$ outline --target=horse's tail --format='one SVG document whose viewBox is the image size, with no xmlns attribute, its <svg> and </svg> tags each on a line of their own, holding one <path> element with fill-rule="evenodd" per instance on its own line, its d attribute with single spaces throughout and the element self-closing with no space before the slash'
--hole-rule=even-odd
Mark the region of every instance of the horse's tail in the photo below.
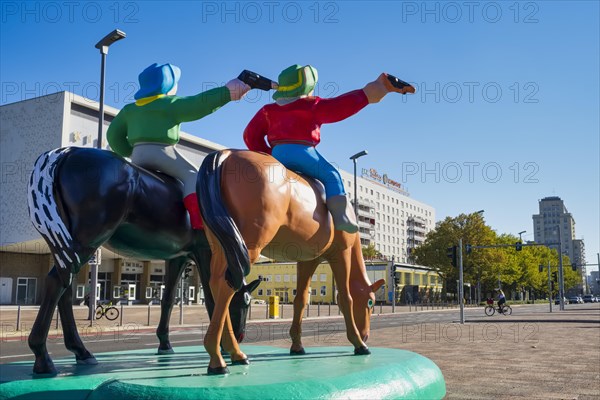
<svg viewBox="0 0 600 400">
<path fill-rule="evenodd" d="M 217 151 L 207 155 L 201 165 L 198 174 L 196 187 L 203 220 L 205 224 L 214 234 L 223 248 L 227 262 L 226 280 L 235 290 L 239 290 L 245 283 L 244 278 L 250 271 L 250 262 L 247 247 L 239 230 L 224 204 L 221 192 L 221 173 L 223 162 L 231 152 Z"/>
<path fill-rule="evenodd" d="M 68 148 L 61 148 L 46 152 L 39 156 L 35 163 L 28 185 L 28 206 L 30 218 L 34 226 L 46 241 L 50 247 L 59 267 L 67 268 L 74 263 L 80 263 L 79 257 L 73 248 L 73 239 L 61 216 L 55 196 L 55 181 L 58 165 L 68 151 Z"/>
</svg>

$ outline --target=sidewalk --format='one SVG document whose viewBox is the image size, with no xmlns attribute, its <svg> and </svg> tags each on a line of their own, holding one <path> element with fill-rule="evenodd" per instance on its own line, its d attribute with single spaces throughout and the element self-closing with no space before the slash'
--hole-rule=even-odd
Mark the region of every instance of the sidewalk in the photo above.
<svg viewBox="0 0 600 400">
<path fill-rule="evenodd" d="M 509 317 L 501 316 L 474 318 L 467 318 L 466 324 L 425 324 L 383 329 L 373 332 L 368 345 L 410 350 L 430 358 L 439 366 L 446 380 L 448 399 L 600 399 L 600 304 L 584 304 L 570 307 L 565 311 L 549 313 L 523 313 L 518 306 L 513 307 L 513 314 Z"/>
</svg>

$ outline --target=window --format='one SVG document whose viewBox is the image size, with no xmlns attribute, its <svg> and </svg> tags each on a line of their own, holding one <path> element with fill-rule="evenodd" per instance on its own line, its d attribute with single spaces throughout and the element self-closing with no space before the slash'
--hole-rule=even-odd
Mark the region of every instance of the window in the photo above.
<svg viewBox="0 0 600 400">
<path fill-rule="evenodd" d="M 283 277 L 284 282 L 289 282 L 290 280 L 290 276 L 289 274 L 285 274 Z"/>
<path fill-rule="evenodd" d="M 275 282 L 281 282 L 281 276 L 282 275 L 279 274 L 275 275 Z"/>
<path fill-rule="evenodd" d="M 35 304 L 36 300 L 36 293 L 37 279 L 35 278 L 20 277 L 17 279 L 16 302 L 18 304 Z"/>
<path fill-rule="evenodd" d="M 414 277 L 414 285 L 419 285 L 421 284 L 420 280 L 421 282 L 421 275 L 419 274 L 415 274 Z"/>
<path fill-rule="evenodd" d="M 263 296 L 263 289 L 258 289 L 257 294 L 259 296 Z"/>
<path fill-rule="evenodd" d="M 311 289 L 311 294 L 312 296 L 316 296 L 317 294 L 317 293 L 316 289 Z"/>
<path fill-rule="evenodd" d="M 266 291 L 266 295 L 269 296 L 273 295 L 272 294 L 272 289 L 267 289 Z"/>
<path fill-rule="evenodd" d="M 313 274 L 312 277 L 311 281 L 316 282 L 317 280 L 317 274 Z"/>
<path fill-rule="evenodd" d="M 293 289 L 292 292 L 293 296 L 296 296 L 297 292 L 297 289 Z"/>
<path fill-rule="evenodd" d="M 296 282 L 297 280 L 297 274 L 296 276 L 295 274 L 291 276 L 291 278 L 292 282 Z"/>
<path fill-rule="evenodd" d="M 402 282 L 406 285 L 410 285 L 412 284 L 411 277 L 411 273 L 407 272 L 404 272 L 404 282 Z"/>
<path fill-rule="evenodd" d="M 327 280 L 327 275 L 325 274 L 320 274 L 320 281 L 322 282 L 326 282 Z"/>
<path fill-rule="evenodd" d="M 326 296 L 327 292 L 327 290 L 326 286 L 321 286 L 320 295 L 322 296 Z"/>
</svg>

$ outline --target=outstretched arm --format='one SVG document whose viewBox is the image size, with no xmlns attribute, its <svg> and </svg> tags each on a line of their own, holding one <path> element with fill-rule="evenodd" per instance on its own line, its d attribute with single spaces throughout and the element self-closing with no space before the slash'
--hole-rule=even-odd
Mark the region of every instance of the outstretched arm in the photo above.
<svg viewBox="0 0 600 400">
<path fill-rule="evenodd" d="M 271 155 L 271 149 L 265 141 L 265 137 L 268 131 L 268 125 L 264 109 L 261 109 L 251 120 L 244 131 L 243 137 L 245 143 L 249 150 L 264 152 Z"/>
<path fill-rule="evenodd" d="M 178 97 L 173 100 L 173 108 L 177 122 L 186 122 L 200 119 L 214 112 L 224 105 L 233 100 L 240 100 L 250 88 L 250 87 L 238 79 L 233 79 L 224 86 L 211 89 L 194 96 L 184 97 Z"/>
</svg>

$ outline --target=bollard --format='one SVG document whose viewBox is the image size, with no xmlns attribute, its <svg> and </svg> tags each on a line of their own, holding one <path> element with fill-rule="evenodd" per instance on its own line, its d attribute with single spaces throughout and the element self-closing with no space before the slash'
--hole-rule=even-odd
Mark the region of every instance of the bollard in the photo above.
<svg viewBox="0 0 600 400">
<path fill-rule="evenodd" d="M 266 306 L 266 308 L 265 319 L 269 319 L 269 304 L 267 301 Z"/>
<path fill-rule="evenodd" d="M 411 307 L 411 302 L 408 302 L 409 308 L 409 312 L 413 311 L 412 310 Z"/>
<path fill-rule="evenodd" d="M 341 313 L 341 311 L 339 305 L 339 304 L 337 304 L 338 308 L 338 317 Z"/>
<path fill-rule="evenodd" d="M 331 316 L 331 302 L 329 302 L 328 311 L 328 316 Z"/>
<path fill-rule="evenodd" d="M 320 317 L 320 301 L 317 306 L 317 316 Z"/>
<path fill-rule="evenodd" d="M 123 305 L 121 302 L 120 307 L 120 313 L 119 322 L 119 326 L 123 326 Z"/>
<path fill-rule="evenodd" d="M 280 317 L 281 319 L 285 318 L 283 316 L 283 312 L 284 306 L 283 308 L 283 303 L 281 303 L 280 306 Z"/>
<path fill-rule="evenodd" d="M 251 320 L 252 316 L 252 303 L 250 303 L 248 313 L 248 320 Z"/>
<path fill-rule="evenodd" d="M 383 302 L 380 302 L 380 312 L 379 313 L 380 315 L 384 312 L 382 311 L 383 309 L 382 310 Z"/>
<path fill-rule="evenodd" d="M 180 298 L 179 309 L 179 325 L 183 325 L 183 298 L 184 297 Z"/>
<path fill-rule="evenodd" d="M 307 304 L 307 313 L 306 317 L 308 318 L 310 315 L 310 304 Z"/>
<path fill-rule="evenodd" d="M 151 307 L 151 303 L 148 303 L 147 321 L 147 326 L 150 326 L 150 321 Z"/>
<path fill-rule="evenodd" d="M 18 305 L 17 315 L 16 330 L 19 331 L 20 329 L 21 310 L 21 306 L 19 305 Z"/>
<path fill-rule="evenodd" d="M 56 325 L 55 329 L 59 330 L 59 312 L 57 308 L 56 310 Z"/>
</svg>

